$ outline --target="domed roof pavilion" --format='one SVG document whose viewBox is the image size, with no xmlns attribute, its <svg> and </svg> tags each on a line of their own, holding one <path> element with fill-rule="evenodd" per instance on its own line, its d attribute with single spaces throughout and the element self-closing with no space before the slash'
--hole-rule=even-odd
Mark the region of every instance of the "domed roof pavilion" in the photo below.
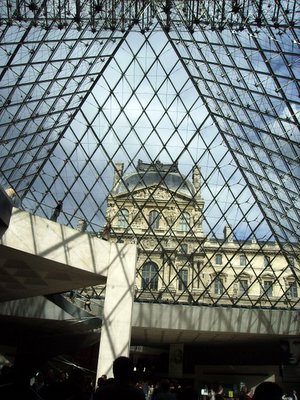
<svg viewBox="0 0 300 400">
<path fill-rule="evenodd" d="M 144 187 L 165 186 L 168 190 L 186 195 L 186 196 L 193 197 L 196 192 L 194 185 L 182 175 L 179 171 L 177 162 L 172 164 L 163 164 L 158 160 L 152 163 L 145 163 L 139 159 L 136 172 L 126 175 L 119 180 L 118 181 L 113 191 L 114 195 L 131 192 Z"/>
</svg>

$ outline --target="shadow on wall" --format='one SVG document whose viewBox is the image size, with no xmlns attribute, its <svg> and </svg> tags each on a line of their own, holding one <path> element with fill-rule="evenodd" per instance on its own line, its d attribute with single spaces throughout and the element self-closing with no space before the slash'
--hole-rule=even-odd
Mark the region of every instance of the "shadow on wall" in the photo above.
<svg viewBox="0 0 300 400">
<path fill-rule="evenodd" d="M 13 204 L 8 194 L 0 187 L 0 238 L 1 238 L 7 229 L 9 225 L 10 219 L 11 217 Z"/>
</svg>

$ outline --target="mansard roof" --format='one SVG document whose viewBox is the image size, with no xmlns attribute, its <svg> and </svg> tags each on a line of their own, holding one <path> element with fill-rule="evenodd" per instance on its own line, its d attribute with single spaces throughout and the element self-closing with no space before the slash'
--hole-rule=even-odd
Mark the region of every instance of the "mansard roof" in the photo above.
<svg viewBox="0 0 300 400">
<path fill-rule="evenodd" d="M 166 188 L 171 191 L 186 195 L 186 196 L 193 197 L 196 191 L 194 185 L 180 173 L 177 163 L 171 164 L 164 164 L 158 161 L 148 164 L 140 160 L 139 159 L 136 172 L 126 175 L 118 182 L 113 192 L 115 195 L 132 192 L 146 187 L 161 186 Z"/>
</svg>

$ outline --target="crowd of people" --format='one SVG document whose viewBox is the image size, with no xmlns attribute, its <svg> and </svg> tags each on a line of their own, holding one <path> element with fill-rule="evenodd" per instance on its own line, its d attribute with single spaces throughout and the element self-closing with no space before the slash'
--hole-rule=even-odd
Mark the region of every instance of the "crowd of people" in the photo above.
<svg viewBox="0 0 300 400">
<path fill-rule="evenodd" d="M 93 376 L 83 369 L 75 368 L 68 373 L 61 371 L 59 375 L 51 367 L 44 373 L 38 372 L 30 381 L 23 379 L 16 372 L 13 367 L 3 367 L 0 376 L 0 399 L 45 400 L 167 400 L 226 400 L 233 397 L 232 394 L 225 393 L 223 386 L 219 385 L 213 387 L 205 394 L 199 393 L 190 385 L 177 385 L 167 379 L 162 379 L 155 383 L 139 380 L 134 380 L 134 366 L 129 357 L 118 357 L 113 364 L 113 378 L 107 378 L 106 374 L 98 378 L 96 389 Z M 241 389 L 239 395 L 233 398 L 239 400 L 300 400 L 295 390 L 290 395 L 284 394 L 280 386 L 273 382 L 263 382 L 256 387 L 254 391 L 250 390 L 244 385 Z"/>
</svg>

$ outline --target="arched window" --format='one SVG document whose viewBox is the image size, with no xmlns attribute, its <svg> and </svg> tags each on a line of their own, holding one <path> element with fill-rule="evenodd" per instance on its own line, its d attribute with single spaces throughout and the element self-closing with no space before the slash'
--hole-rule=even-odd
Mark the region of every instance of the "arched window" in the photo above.
<svg viewBox="0 0 300 400">
<path fill-rule="evenodd" d="M 158 268 L 156 264 L 152 262 L 148 262 L 143 266 L 142 273 L 142 289 L 158 290 Z"/>
<path fill-rule="evenodd" d="M 120 209 L 118 213 L 118 227 L 122 228 L 126 228 L 128 227 L 128 223 L 129 213 L 127 209 Z"/>
<path fill-rule="evenodd" d="M 160 217 L 159 211 L 153 210 L 149 213 L 149 225 L 150 225 L 152 229 L 159 229 Z"/>
<path fill-rule="evenodd" d="M 187 233 L 190 228 L 190 214 L 186 212 L 183 212 L 180 217 L 180 221 L 179 222 L 180 226 L 180 230 Z"/>
</svg>

